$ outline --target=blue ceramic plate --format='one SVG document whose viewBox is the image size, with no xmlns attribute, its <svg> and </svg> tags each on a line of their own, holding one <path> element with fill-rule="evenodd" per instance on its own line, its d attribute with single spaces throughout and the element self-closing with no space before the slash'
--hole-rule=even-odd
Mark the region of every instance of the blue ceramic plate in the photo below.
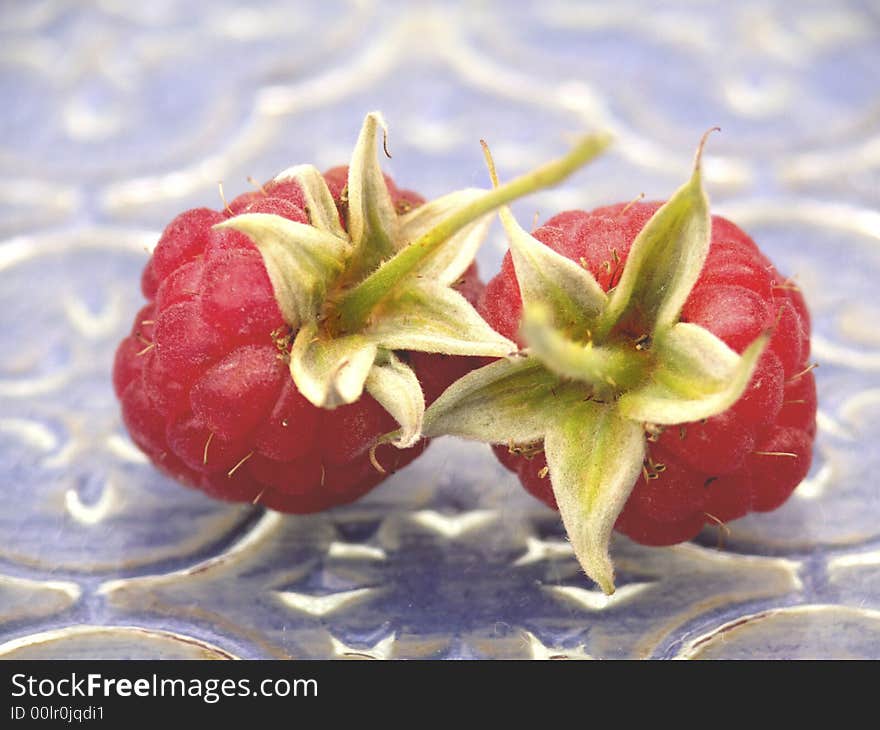
<svg viewBox="0 0 880 730">
<path fill-rule="evenodd" d="M 61 1 L 5 4 L 0 12 L 0 472 L 0 657 L 419 657 L 721 658 L 880 657 L 880 318 L 880 183 L 880 16 L 869 2 L 802 3 L 794 16 L 781 0 L 738 3 L 455 3 L 351 2 L 138 4 L 106 1 L 88 10 Z M 653 550 L 615 539 L 619 591 L 608 600 L 580 572 L 555 514 L 528 496 L 483 446 L 440 439 L 418 460 L 355 505 L 310 517 L 281 516 L 258 507 L 220 503 L 168 481 L 146 462 L 124 434 L 109 378 L 114 348 L 141 304 L 138 276 L 159 231 L 178 211 L 201 204 L 219 208 L 218 179 L 231 197 L 296 162 L 328 166 L 345 162 L 365 112 L 381 108 L 391 127 L 389 173 L 428 196 L 487 181 L 478 139 L 491 141 L 501 174 L 509 177 L 562 152 L 573 133 L 610 128 L 618 140 L 611 152 L 563 186 L 516 205 L 521 221 L 573 207 L 668 195 L 685 179 L 699 134 L 717 123 L 705 165 L 713 207 L 738 221 L 803 289 L 814 314 L 820 425 L 813 470 L 789 502 L 777 512 L 734 522 L 719 548 L 719 531 L 709 529 L 692 544 Z M 484 275 L 495 272 L 505 245 L 497 226 L 478 258 Z"/>
</svg>

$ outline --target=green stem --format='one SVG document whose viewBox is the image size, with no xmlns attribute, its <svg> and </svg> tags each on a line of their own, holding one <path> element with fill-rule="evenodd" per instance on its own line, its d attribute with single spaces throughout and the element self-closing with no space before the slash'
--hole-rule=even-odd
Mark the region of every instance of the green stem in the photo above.
<svg viewBox="0 0 880 730">
<path fill-rule="evenodd" d="M 339 303 L 338 308 L 342 330 L 346 332 L 359 331 L 373 310 L 391 291 L 397 284 L 440 246 L 464 227 L 488 213 L 524 195 L 559 183 L 579 168 L 600 154 L 610 143 L 610 135 L 600 133 L 585 137 L 566 155 L 488 192 L 483 196 L 457 211 L 403 250 L 346 294 Z"/>
</svg>

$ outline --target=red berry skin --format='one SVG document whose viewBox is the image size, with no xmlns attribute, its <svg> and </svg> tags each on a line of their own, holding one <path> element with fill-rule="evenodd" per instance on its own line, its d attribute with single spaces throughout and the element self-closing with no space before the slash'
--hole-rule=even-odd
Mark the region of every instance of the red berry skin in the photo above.
<svg viewBox="0 0 880 730">
<path fill-rule="evenodd" d="M 702 422 L 667 427 L 655 440 L 649 440 L 646 474 L 639 478 L 615 528 L 643 545 L 668 545 L 694 538 L 705 524 L 713 525 L 739 518 L 753 511 L 770 511 L 784 503 L 809 470 L 816 427 L 816 384 L 809 365 L 810 316 L 801 292 L 784 279 L 748 235 L 729 220 L 713 216 L 710 248 L 704 267 L 682 311 L 682 319 L 703 326 L 740 353 L 761 333 L 772 330 L 770 341 L 743 396 L 728 411 Z M 616 284 L 635 236 L 662 203 L 641 202 L 599 208 L 591 212 L 569 211 L 553 217 L 532 233 L 539 241 L 589 269 L 606 292 Z M 498 275 L 487 283 L 477 309 L 498 332 L 523 344 L 517 335 L 523 306 L 511 258 L 508 252 Z M 525 489 L 549 506 L 556 507 L 543 453 L 529 456 L 512 453 L 506 446 L 494 446 L 495 453 L 504 466 L 517 474 Z"/>
<path fill-rule="evenodd" d="M 783 426 L 773 426 L 758 443 L 758 448 L 750 455 L 748 465 L 753 481 L 752 503 L 755 510 L 764 512 L 774 510 L 783 504 L 809 471 L 812 455 L 812 437 L 802 429 Z"/>
<path fill-rule="evenodd" d="M 235 231 L 214 231 L 211 226 L 239 213 L 271 213 L 308 225 L 303 195 L 295 180 L 272 181 L 231 201 L 223 211 L 196 209 L 182 213 L 168 225 L 144 271 L 140 284 L 149 303 L 137 314 L 131 332 L 117 347 L 112 380 L 131 438 L 164 473 L 213 497 L 229 501 L 255 501 L 280 511 L 305 514 L 354 501 L 425 451 L 426 440 L 402 451 L 388 444 L 376 449 L 374 457 L 385 473 L 377 469 L 369 453 L 379 436 L 397 427 L 393 419 L 367 394 L 353 404 L 333 410 L 318 409 L 298 393 L 277 342 L 288 333 L 259 253 L 248 237 Z M 456 379 L 480 363 L 476 359 L 403 352 L 397 355 L 410 362 L 424 386 L 429 404 Z M 386 177 L 394 205 L 402 212 L 425 201 L 417 194 L 399 189 Z M 335 168 L 327 172 L 327 182 L 340 204 L 340 216 L 344 219 L 343 189 L 347 181 L 347 168 Z M 459 289 L 474 305 L 484 289 L 474 265 L 466 273 Z"/>
<path fill-rule="evenodd" d="M 153 275 L 158 283 L 163 280 L 178 267 L 201 254 L 212 235 L 211 226 L 224 220 L 224 214 L 204 207 L 187 211 L 177 216 L 165 229 L 156 247 L 150 264 Z"/>
<path fill-rule="evenodd" d="M 731 409 L 700 423 L 669 427 L 658 437 L 658 446 L 698 473 L 717 475 L 732 473 L 741 467 L 748 456 L 755 449 L 755 439 L 754 428 L 738 416 Z"/>
</svg>

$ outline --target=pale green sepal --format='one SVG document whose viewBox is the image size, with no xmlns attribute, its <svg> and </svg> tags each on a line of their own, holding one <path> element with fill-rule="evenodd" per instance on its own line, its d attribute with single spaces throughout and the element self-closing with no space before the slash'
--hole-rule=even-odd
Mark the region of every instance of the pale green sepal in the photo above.
<svg viewBox="0 0 880 730">
<path fill-rule="evenodd" d="M 377 355 L 377 345 L 367 337 L 357 334 L 328 338 L 319 333 L 316 323 L 305 323 L 296 335 L 290 354 L 290 372 L 299 392 L 316 407 L 331 408 L 358 401 Z"/>
<path fill-rule="evenodd" d="M 347 190 L 348 210 L 348 232 L 354 248 L 354 263 L 364 272 L 371 270 L 381 261 L 390 256 L 396 251 L 395 242 L 399 239 L 398 228 L 398 218 L 378 160 L 377 132 L 381 127 L 383 134 L 387 135 L 387 127 L 381 113 L 373 112 L 366 116 L 349 165 Z"/>
<path fill-rule="evenodd" d="M 508 208 L 504 207 L 498 211 L 508 237 L 517 280 L 524 305 L 539 304 L 546 306 L 551 313 L 553 326 L 580 335 L 587 334 L 593 325 L 593 321 L 603 310 L 607 304 L 607 296 L 591 273 L 575 262 L 563 256 L 530 235 L 519 225 Z"/>
<path fill-rule="evenodd" d="M 549 426 L 544 441 L 545 453 L 554 494 L 565 528 L 579 563 L 586 573 L 607 594 L 614 593 L 614 570 L 609 554 L 609 545 L 614 525 L 640 475 L 645 454 L 644 433 L 641 425 L 619 417 L 613 407 L 590 403 L 581 403 L 560 414 Z"/>
<path fill-rule="evenodd" d="M 447 285 L 454 285 L 470 265 L 487 232 L 492 219 L 491 213 L 473 221 L 453 234 L 416 266 L 410 275 L 438 281 Z M 399 220 L 399 231 L 401 247 L 416 241 L 460 210 L 486 194 L 486 190 L 474 189 L 464 189 L 428 202 L 401 216 Z"/>
<path fill-rule="evenodd" d="M 637 306 L 638 323 L 645 329 L 641 334 L 650 334 L 676 323 L 681 310 L 699 276 L 709 250 L 711 225 L 708 199 L 702 187 L 698 161 L 690 180 L 676 191 L 668 201 L 658 209 L 634 240 L 620 279 L 610 296 L 608 306 L 602 317 L 598 335 L 602 337 Z"/>
<path fill-rule="evenodd" d="M 412 369 L 397 358 L 391 351 L 381 351 L 370 371 L 365 383 L 367 391 L 397 420 L 401 427 L 393 444 L 399 448 L 407 448 L 416 443 L 420 438 L 425 410 L 425 400 L 419 381 Z"/>
<path fill-rule="evenodd" d="M 250 213 L 236 216 L 213 227 L 235 229 L 247 235 L 260 251 L 277 301 L 285 322 L 293 329 L 316 318 L 329 287 L 343 269 L 348 249 L 348 243 L 337 237 L 314 227 L 271 214 Z"/>
<path fill-rule="evenodd" d="M 426 411 L 422 432 L 426 436 L 453 435 L 468 439 L 492 443 L 524 445 L 539 442 L 543 437 L 549 421 L 565 406 L 577 401 L 584 396 L 575 392 L 541 364 L 537 359 L 526 356 L 516 356 L 500 360 L 468 373 L 450 386 Z"/>
<path fill-rule="evenodd" d="M 339 212 L 324 178 L 318 169 L 311 165 L 304 164 L 289 168 L 276 176 L 275 181 L 293 179 L 297 181 L 303 194 L 309 219 L 312 225 L 320 230 L 330 233 L 347 241 L 348 237 L 339 220 Z"/>
<path fill-rule="evenodd" d="M 672 327 L 658 334 L 653 341 L 652 348 L 656 358 L 664 366 L 663 371 L 668 375 L 679 373 L 689 380 L 681 381 L 680 388 L 684 390 L 689 386 L 693 389 L 690 394 L 695 395 L 713 391 L 725 385 L 736 370 L 740 362 L 740 356 L 722 340 L 705 328 L 693 323 L 680 322 Z"/>
<path fill-rule="evenodd" d="M 412 350 L 453 355 L 489 356 L 501 357 L 517 350 L 516 345 L 499 334 L 488 325 L 460 293 L 437 282 L 420 281 L 399 292 L 382 307 L 374 321 L 362 331 L 382 347 L 393 350 Z"/>
<path fill-rule="evenodd" d="M 689 323 L 678 323 L 654 345 L 657 365 L 646 384 L 621 396 L 618 406 L 622 416 L 637 422 L 664 425 L 692 422 L 711 417 L 728 409 L 742 396 L 769 339 L 768 333 L 759 337 L 739 356 L 719 339 L 703 328 Z"/>
<path fill-rule="evenodd" d="M 648 365 L 646 356 L 632 347 L 595 345 L 591 342 L 575 341 L 553 324 L 549 307 L 541 303 L 532 303 L 525 306 L 520 330 L 531 354 L 541 360 L 547 368 L 564 377 L 574 379 L 592 386 L 596 393 L 611 395 L 620 389 L 629 387 L 640 380 Z"/>
</svg>

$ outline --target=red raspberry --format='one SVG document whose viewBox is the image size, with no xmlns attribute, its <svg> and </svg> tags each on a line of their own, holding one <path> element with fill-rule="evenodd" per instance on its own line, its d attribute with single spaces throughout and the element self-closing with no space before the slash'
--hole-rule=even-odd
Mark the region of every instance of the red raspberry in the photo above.
<svg viewBox="0 0 880 730">
<path fill-rule="evenodd" d="M 223 212 L 201 208 L 182 213 L 165 229 L 142 276 L 142 289 L 149 302 L 138 314 L 131 334 L 118 346 L 112 380 L 132 439 L 166 473 L 217 498 L 235 501 L 256 501 L 285 512 L 307 513 L 352 501 L 386 478 L 371 462 L 370 451 L 379 436 L 396 428 L 395 420 L 366 392 L 356 403 L 327 411 L 310 404 L 296 389 L 284 360 L 285 337 L 290 335 L 280 312 L 261 254 L 246 235 L 232 230 L 212 230 L 212 226 L 240 213 L 270 213 L 301 223 L 309 223 L 302 191 L 296 181 L 268 182 L 260 190 L 236 197 Z M 412 365 L 424 384 L 428 403 L 473 364 L 468 358 L 416 353 L 397 353 Z M 388 444 L 377 447 L 374 457 L 388 473 L 407 465 L 426 448 L 423 441 L 402 451 Z M 425 202 L 415 193 L 398 190 L 390 178 L 386 178 L 394 206 L 402 212 Z M 474 303 L 482 288 L 475 266 L 470 266 L 459 289 Z M 347 168 L 335 168 L 327 173 L 327 183 L 340 202 Z"/>
<path fill-rule="evenodd" d="M 615 525 L 617 530 L 644 544 L 665 545 L 691 539 L 706 525 L 739 518 L 748 512 L 772 510 L 781 505 L 809 471 L 815 427 L 816 403 L 815 380 L 808 364 L 810 320 L 801 292 L 781 276 L 748 235 L 728 220 L 712 217 L 711 245 L 704 267 L 682 310 L 681 320 L 703 326 L 740 354 L 763 331 L 772 330 L 772 338 L 757 365 L 745 393 L 730 409 L 705 421 L 666 427 L 648 447 L 649 460 Z M 535 239 L 587 268 L 606 292 L 617 284 L 633 240 L 661 204 L 643 202 L 599 208 L 591 212 L 571 211 L 554 216 L 533 233 Z M 488 283 L 479 304 L 479 311 L 498 332 L 517 341 L 523 305 L 510 253 L 506 255 L 500 273 Z M 505 467 L 517 473 L 526 490 L 555 509 L 556 505 L 543 453 L 518 454 L 496 445 L 494 451 Z"/>
</svg>

